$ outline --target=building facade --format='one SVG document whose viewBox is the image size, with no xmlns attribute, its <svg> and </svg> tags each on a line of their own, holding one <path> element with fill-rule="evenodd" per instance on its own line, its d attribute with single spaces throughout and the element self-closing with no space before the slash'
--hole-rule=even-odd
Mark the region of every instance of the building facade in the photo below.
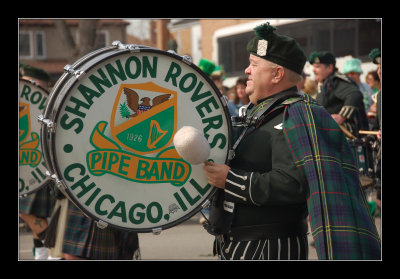
<svg viewBox="0 0 400 279">
<path fill-rule="evenodd" d="M 65 43 L 60 35 L 60 30 L 57 29 L 53 19 L 19 19 L 19 62 L 24 63 L 41 68 L 48 72 L 51 77 L 51 85 L 53 85 L 62 74 L 64 66 L 68 64 L 72 64 L 74 60 L 71 50 Z M 126 34 L 126 26 L 130 24 L 120 19 L 102 19 L 97 21 L 96 36 L 96 49 L 101 47 L 110 46 L 114 40 L 119 40 L 124 43 L 127 39 Z M 72 38 L 77 45 L 80 39 L 78 29 L 80 20 L 76 19 L 66 19 L 65 21 Z"/>
</svg>

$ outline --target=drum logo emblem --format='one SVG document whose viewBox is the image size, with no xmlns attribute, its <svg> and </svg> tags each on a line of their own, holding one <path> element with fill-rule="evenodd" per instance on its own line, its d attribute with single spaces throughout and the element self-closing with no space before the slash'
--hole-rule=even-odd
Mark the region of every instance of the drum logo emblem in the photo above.
<svg viewBox="0 0 400 279">
<path fill-rule="evenodd" d="M 177 125 L 177 101 L 176 92 L 159 86 L 151 82 L 137 84 L 122 84 L 119 90 L 115 101 L 111 118 L 111 133 L 116 142 L 129 150 L 138 154 L 142 154 L 155 153 L 171 143 Z"/>
<path fill-rule="evenodd" d="M 29 165 L 33 167 L 37 166 L 40 162 L 42 157 L 41 153 L 38 149 L 40 140 L 39 139 L 39 135 L 35 132 L 31 132 L 29 104 L 21 102 L 19 104 L 19 165 Z M 29 135 L 31 135 L 31 140 L 28 139 Z"/>
<path fill-rule="evenodd" d="M 103 121 L 98 122 L 91 134 L 90 143 L 97 149 L 90 151 L 87 155 L 87 161 L 89 170 L 93 175 L 98 176 L 108 173 L 133 181 L 143 183 L 162 183 L 169 182 L 175 186 L 182 186 L 187 180 L 191 172 L 191 166 L 179 156 L 174 147 L 169 147 L 176 131 L 177 123 L 177 92 L 157 85 L 152 82 L 133 84 L 121 84 L 116 95 L 111 114 L 110 125 L 111 138 L 105 135 L 105 129 L 109 122 Z"/>
</svg>

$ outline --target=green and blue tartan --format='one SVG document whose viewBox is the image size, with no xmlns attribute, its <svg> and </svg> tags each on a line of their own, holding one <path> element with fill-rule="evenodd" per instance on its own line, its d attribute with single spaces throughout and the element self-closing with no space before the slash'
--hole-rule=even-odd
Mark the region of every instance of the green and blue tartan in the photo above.
<svg viewBox="0 0 400 279">
<path fill-rule="evenodd" d="M 98 228 L 95 221 L 85 216 L 81 210 L 69 201 L 68 210 L 68 217 L 64 235 L 63 252 L 69 254 L 93 260 L 132 260 L 134 253 L 139 247 L 139 241 L 137 232 L 120 231 L 113 228 L 107 227 L 103 229 Z"/>
<path fill-rule="evenodd" d="M 360 181 L 355 159 L 344 134 L 328 112 L 309 96 L 304 94 L 301 101 L 293 103 L 285 108 L 283 126 L 285 137 L 291 150 L 296 164 L 301 170 L 303 176 L 309 186 L 308 207 L 312 234 L 315 241 L 318 258 L 322 260 L 359 260 L 364 259 L 377 260 L 381 259 L 380 239 L 375 225 L 369 211 L 368 206 Z"/>
<path fill-rule="evenodd" d="M 45 185 L 40 189 L 33 193 L 32 193 L 25 197 L 19 197 L 19 213 L 25 214 L 27 215 L 32 214 L 38 217 L 45 218 L 50 217 L 52 213 L 55 203 L 55 198 L 51 193 L 51 189 L 49 185 Z"/>
</svg>

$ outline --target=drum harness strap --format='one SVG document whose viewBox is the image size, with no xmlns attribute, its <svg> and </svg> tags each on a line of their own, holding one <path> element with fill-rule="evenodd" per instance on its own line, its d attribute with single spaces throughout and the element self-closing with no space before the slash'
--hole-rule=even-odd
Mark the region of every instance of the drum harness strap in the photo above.
<svg viewBox="0 0 400 279">
<path fill-rule="evenodd" d="M 253 115 L 247 115 L 247 112 L 254 107 L 254 104 L 250 103 L 246 106 L 242 106 L 239 110 L 239 116 L 232 116 L 231 119 L 234 127 L 244 127 L 244 129 L 229 152 L 229 162 L 235 157 L 235 151 L 237 147 L 246 134 L 250 127 L 258 127 L 261 122 L 265 120 L 263 116 L 267 114 L 274 108 L 278 105 L 282 103 L 287 99 L 291 97 L 297 97 L 296 100 L 300 100 L 300 96 L 299 93 L 291 91 L 292 87 L 289 91 L 283 91 L 286 93 L 281 94 L 273 99 L 267 102 L 263 105 L 261 109 L 257 110 Z"/>
</svg>

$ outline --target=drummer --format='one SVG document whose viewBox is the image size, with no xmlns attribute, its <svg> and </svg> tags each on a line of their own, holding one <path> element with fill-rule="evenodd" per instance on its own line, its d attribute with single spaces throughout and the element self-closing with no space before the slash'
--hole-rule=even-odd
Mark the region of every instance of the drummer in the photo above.
<svg viewBox="0 0 400 279">
<path fill-rule="evenodd" d="M 44 247 L 40 233 L 44 232 L 48 226 L 47 218 L 50 217 L 55 203 L 54 195 L 52 193 L 52 186 L 49 185 L 54 182 L 51 182 L 37 191 L 25 197 L 19 197 L 19 215 L 21 218 L 31 230 L 33 235 L 33 252 L 35 260 L 47 260 L 49 255 L 48 252 L 48 248 Z M 49 74 L 42 69 L 25 64 L 20 64 L 20 74 L 23 79 L 32 80 L 37 84 L 47 90 L 50 80 Z"/>
<path fill-rule="evenodd" d="M 345 75 L 340 73 L 336 67 L 336 61 L 335 57 L 332 53 L 325 51 L 311 53 L 309 62 L 313 65 L 313 70 L 315 79 L 318 83 L 319 92 L 317 93 L 316 100 L 320 104 L 329 112 L 337 123 L 337 124 L 342 126 L 352 134 L 357 137 L 359 130 L 368 130 L 368 123 L 363 101 L 363 96 L 357 85 L 353 82 Z"/>
<path fill-rule="evenodd" d="M 375 119 L 375 123 L 373 125 L 372 130 L 375 130 L 379 132 L 377 136 L 379 141 L 381 140 L 381 89 L 377 94 L 377 114 Z M 381 55 L 380 51 L 377 47 L 376 49 L 371 50 L 369 56 L 374 64 L 376 64 L 378 68 L 377 69 L 377 73 L 380 81 L 381 77 Z"/>
<path fill-rule="evenodd" d="M 362 193 L 357 172 L 342 171 L 342 164 L 332 166 L 332 162 L 345 159 L 354 166 L 354 160 L 347 142 L 334 121 L 326 110 L 314 102 L 307 94 L 298 95 L 296 85 L 300 79 L 307 58 L 299 44 L 294 39 L 274 33 L 275 29 L 267 23 L 255 28 L 256 35 L 247 45 L 250 65 L 245 69 L 248 79 L 246 90 L 252 104 L 248 107 L 246 116 L 256 115 L 260 121 L 249 127 L 250 132 L 245 133 L 235 151 L 235 156 L 229 165 L 212 163 L 203 167 L 204 173 L 208 180 L 209 184 L 223 190 L 222 201 L 211 202 L 210 226 L 204 226 L 209 233 L 216 235 L 216 249 L 220 259 L 247 260 L 271 259 L 276 260 L 300 259 L 305 261 L 308 257 L 307 228 L 306 216 L 310 214 L 310 223 L 319 259 L 377 259 L 380 255 L 380 246 L 378 233 L 369 216 Z M 357 233 L 359 229 L 374 237 L 361 237 Z M 221 216 L 220 222 L 213 221 L 216 215 Z M 343 226 L 342 219 L 345 218 L 348 230 Z M 317 150 L 317 160 L 311 155 Z M 334 154 L 340 154 L 340 158 L 333 158 Z M 337 209 L 337 204 L 343 206 Z M 326 203 L 320 204 L 321 199 Z"/>
<path fill-rule="evenodd" d="M 381 141 L 381 89 L 377 94 L 377 112 L 376 116 L 375 121 L 372 127 L 372 130 L 378 131 L 377 138 L 380 143 Z M 372 50 L 371 51 L 369 55 L 369 56 L 374 64 L 376 64 L 378 68 L 377 69 L 377 73 L 380 81 L 381 79 L 381 54 L 380 50 L 377 48 Z M 376 174 L 378 178 L 381 178 L 381 167 L 380 152 L 378 152 L 377 165 L 376 170 Z M 380 209 L 381 207 L 381 189 L 379 188 L 377 192 L 377 204 Z"/>
</svg>

